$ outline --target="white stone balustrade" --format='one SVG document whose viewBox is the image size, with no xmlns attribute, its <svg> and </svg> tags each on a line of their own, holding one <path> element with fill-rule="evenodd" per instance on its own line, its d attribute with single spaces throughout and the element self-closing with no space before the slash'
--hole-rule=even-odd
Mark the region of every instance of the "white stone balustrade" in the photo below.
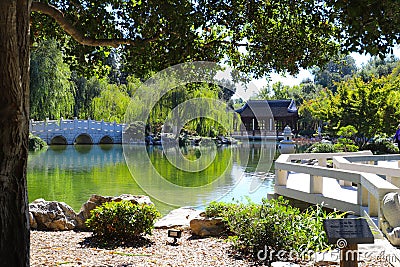
<svg viewBox="0 0 400 267">
<path fill-rule="evenodd" d="M 315 153 L 293 154 L 283 154 L 275 161 L 275 194 L 313 204 L 319 204 L 323 203 L 328 208 L 352 212 L 356 215 L 362 215 L 366 213 L 372 217 L 381 218 L 380 202 L 387 193 L 392 192 L 400 192 L 397 186 L 377 175 L 382 174 L 400 177 L 400 172 L 399 168 L 390 170 L 384 167 L 377 167 L 379 166 L 359 163 L 360 167 L 346 159 L 358 159 L 363 162 L 387 160 L 400 160 L 400 155 L 388 157 L 375 158 L 370 151 L 362 151 L 353 153 Z M 304 164 L 305 160 L 315 159 L 318 160 L 318 165 L 308 165 Z M 325 166 L 328 159 L 333 160 L 333 164 L 335 168 L 329 168 Z M 339 182 L 344 180 L 344 184 Z"/>
<path fill-rule="evenodd" d="M 31 120 L 29 127 L 31 133 L 40 137 L 49 144 L 55 143 L 60 144 L 64 143 L 69 144 L 82 143 L 86 144 L 113 143 L 122 143 L 122 134 L 125 124 L 118 124 L 115 122 L 111 122 L 97 121 L 89 119 L 85 120 L 80 120 L 76 118 L 72 120 L 66 120 L 62 118 L 59 120 L 53 120 L 37 121 Z"/>
</svg>

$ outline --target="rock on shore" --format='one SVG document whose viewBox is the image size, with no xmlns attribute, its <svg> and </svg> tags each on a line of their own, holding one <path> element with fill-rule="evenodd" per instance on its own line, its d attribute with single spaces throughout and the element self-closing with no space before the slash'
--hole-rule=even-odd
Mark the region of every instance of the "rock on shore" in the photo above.
<svg viewBox="0 0 400 267">
<path fill-rule="evenodd" d="M 132 202 L 134 204 L 142 204 L 153 205 L 153 204 L 148 196 L 135 196 L 127 194 L 124 194 L 116 197 L 108 196 L 92 195 L 87 202 L 83 204 L 79 213 L 76 213 L 70 206 L 63 202 L 51 201 L 47 201 L 43 199 L 38 199 L 29 204 L 29 217 L 31 229 L 48 230 L 74 230 L 72 229 L 82 230 L 86 229 L 85 221 L 90 217 L 90 211 L 106 202 L 116 201 L 116 202 L 124 200 Z"/>
</svg>

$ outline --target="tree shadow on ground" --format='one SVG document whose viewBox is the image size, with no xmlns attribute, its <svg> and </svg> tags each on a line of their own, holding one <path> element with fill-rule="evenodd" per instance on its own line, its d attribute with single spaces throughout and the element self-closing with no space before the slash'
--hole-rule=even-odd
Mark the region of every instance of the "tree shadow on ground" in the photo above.
<svg viewBox="0 0 400 267">
<path fill-rule="evenodd" d="M 84 238 L 84 240 L 79 243 L 82 247 L 87 247 L 107 249 L 114 249 L 120 247 L 124 248 L 128 247 L 133 248 L 145 247 L 149 247 L 155 243 L 146 237 L 138 236 L 134 238 L 129 238 L 131 239 L 121 237 L 115 238 L 107 238 L 93 235 L 88 237 Z"/>
</svg>

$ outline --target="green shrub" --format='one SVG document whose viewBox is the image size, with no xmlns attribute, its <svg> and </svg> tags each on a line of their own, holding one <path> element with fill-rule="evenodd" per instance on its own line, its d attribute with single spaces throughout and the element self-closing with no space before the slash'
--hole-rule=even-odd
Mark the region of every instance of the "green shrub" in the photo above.
<svg viewBox="0 0 400 267">
<path fill-rule="evenodd" d="M 337 152 L 333 144 L 325 143 L 315 143 L 309 147 L 305 152 L 308 153 L 333 153 Z"/>
<path fill-rule="evenodd" d="M 353 144 L 336 143 L 335 145 L 334 143 L 334 147 L 337 152 L 355 152 L 359 151 L 359 147 L 357 145 Z"/>
<path fill-rule="evenodd" d="M 236 204 L 232 205 L 226 204 L 211 203 L 206 212 L 220 215 L 229 229 L 235 235 L 231 237 L 235 249 L 245 254 L 252 254 L 256 259 L 260 251 L 265 251 L 266 247 L 269 251 L 296 251 L 300 253 L 308 250 L 321 251 L 330 247 L 327 243 L 326 235 L 323 229 L 323 219 L 328 218 L 338 218 L 344 215 L 337 212 L 328 213 L 319 206 L 312 207 L 302 212 L 297 208 L 290 206 L 287 201 L 281 197 L 275 200 L 263 200 L 261 205 L 252 203 L 246 204 Z M 274 260 L 273 254 L 272 258 L 266 257 L 265 261 Z"/>
<path fill-rule="evenodd" d="M 206 208 L 205 211 L 206 216 L 211 217 L 220 217 L 224 215 L 229 209 L 234 208 L 235 205 L 237 205 L 233 203 L 229 203 L 212 201 Z"/>
<path fill-rule="evenodd" d="M 150 235 L 153 228 L 155 220 L 160 216 L 160 214 L 153 205 L 139 204 L 133 204 L 129 201 L 121 201 L 119 202 L 107 202 L 91 211 L 91 217 L 86 222 L 86 224 L 90 230 L 92 230 L 94 235 L 105 239 L 110 238 L 116 238 L 129 239 L 134 238 L 144 233 Z"/>
<path fill-rule="evenodd" d="M 374 142 L 366 144 L 366 145 L 362 148 L 366 150 L 370 150 L 374 153 L 372 154 L 394 154 L 399 153 L 399 148 L 390 141 L 392 140 L 385 138 L 376 138 Z"/>
<path fill-rule="evenodd" d="M 47 148 L 47 143 L 39 137 L 34 135 L 30 133 L 29 136 L 29 143 L 28 147 L 29 151 L 36 151 L 41 150 L 45 148 Z"/>
</svg>

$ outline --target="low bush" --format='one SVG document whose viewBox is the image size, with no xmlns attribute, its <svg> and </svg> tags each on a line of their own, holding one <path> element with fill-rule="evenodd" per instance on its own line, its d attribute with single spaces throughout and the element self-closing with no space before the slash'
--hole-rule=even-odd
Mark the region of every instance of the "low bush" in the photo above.
<svg viewBox="0 0 400 267">
<path fill-rule="evenodd" d="M 337 152 L 355 152 L 359 151 L 359 147 L 358 146 L 354 144 L 349 144 L 338 143 L 334 144 L 334 147 Z"/>
<path fill-rule="evenodd" d="M 263 200 L 261 205 L 252 203 L 246 204 L 238 204 L 211 203 L 206 209 L 206 213 L 222 217 L 224 222 L 233 234 L 230 238 L 233 242 L 234 248 L 238 251 L 245 254 L 250 255 L 259 260 L 261 255 L 264 261 L 270 262 L 283 255 L 268 255 L 268 257 L 263 257 L 267 251 L 297 251 L 299 254 L 310 250 L 315 251 L 321 251 L 331 247 L 327 243 L 326 235 L 323 229 L 323 219 L 330 218 L 339 218 L 344 216 L 344 213 L 334 212 L 328 213 L 320 206 L 314 206 L 302 212 L 297 208 L 290 206 L 287 201 L 281 197 L 275 200 Z"/>
<path fill-rule="evenodd" d="M 47 148 L 47 143 L 39 137 L 32 134 L 29 134 L 29 142 L 28 147 L 29 151 L 36 151 L 41 150 L 45 148 Z"/>
<path fill-rule="evenodd" d="M 373 142 L 367 144 L 362 148 L 366 150 L 370 150 L 374 153 L 372 154 L 394 154 L 399 153 L 399 149 L 395 144 L 391 142 L 391 140 L 387 138 L 378 138 L 373 141 Z"/>
<path fill-rule="evenodd" d="M 107 202 L 91 211 L 91 217 L 85 222 L 89 229 L 93 231 L 93 235 L 104 239 L 112 238 L 131 239 L 143 234 L 151 234 L 155 220 L 161 215 L 156 209 L 154 205 L 138 204 L 133 204 L 129 201 L 121 201 L 119 202 Z"/>
<path fill-rule="evenodd" d="M 333 153 L 337 152 L 337 151 L 333 144 L 327 143 L 315 143 L 309 147 L 305 152 L 308 153 Z"/>
</svg>

